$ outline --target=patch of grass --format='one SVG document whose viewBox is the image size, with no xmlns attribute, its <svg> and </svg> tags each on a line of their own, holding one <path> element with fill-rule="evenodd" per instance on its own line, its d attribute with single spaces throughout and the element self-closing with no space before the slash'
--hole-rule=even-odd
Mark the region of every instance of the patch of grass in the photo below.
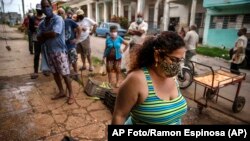
<svg viewBox="0 0 250 141">
<path fill-rule="evenodd" d="M 101 60 L 98 58 L 93 56 L 92 58 L 92 62 L 94 66 L 97 66 L 101 64 L 102 60 Z"/>
<path fill-rule="evenodd" d="M 230 60 L 229 53 L 230 52 L 226 49 L 222 49 L 217 47 L 215 47 L 201 46 L 196 49 L 196 50 L 198 54 L 201 54 L 206 56 L 215 57 L 222 58 L 226 60 Z"/>
</svg>

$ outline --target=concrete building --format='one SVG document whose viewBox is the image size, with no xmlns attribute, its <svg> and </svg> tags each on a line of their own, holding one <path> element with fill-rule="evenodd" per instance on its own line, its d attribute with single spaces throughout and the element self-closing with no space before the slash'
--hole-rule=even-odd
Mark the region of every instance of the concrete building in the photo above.
<svg viewBox="0 0 250 141">
<path fill-rule="evenodd" d="M 21 14 L 19 14 L 16 12 L 12 12 L 4 13 L 0 12 L 0 21 L 4 23 L 7 23 L 12 26 L 18 24 L 22 23 L 21 22 Z"/>
<path fill-rule="evenodd" d="M 129 22 L 135 21 L 136 13 L 140 12 L 144 14 L 144 19 L 149 25 L 149 30 L 168 30 L 169 23 L 174 22 L 178 23 L 176 29 L 181 26 L 187 27 L 192 24 L 197 24 L 199 28 L 200 35 L 203 35 L 204 20 L 205 10 L 203 7 L 203 0 L 71 0 L 65 4 L 73 8 L 81 8 L 86 14 L 89 17 L 96 20 L 98 23 L 103 22 L 109 21 L 113 15 L 126 17 Z"/>
<path fill-rule="evenodd" d="M 245 27 L 247 28 L 248 35 L 247 33 L 248 38 L 250 38 L 250 9 L 249 11 L 250 4 L 250 0 L 204 0 L 204 7 L 207 9 L 205 23 L 204 35 L 203 44 L 206 44 L 210 46 L 215 46 L 219 47 L 224 46 L 222 47 L 230 48 L 234 47 L 235 42 L 237 38 L 237 32 L 240 28 Z"/>
</svg>

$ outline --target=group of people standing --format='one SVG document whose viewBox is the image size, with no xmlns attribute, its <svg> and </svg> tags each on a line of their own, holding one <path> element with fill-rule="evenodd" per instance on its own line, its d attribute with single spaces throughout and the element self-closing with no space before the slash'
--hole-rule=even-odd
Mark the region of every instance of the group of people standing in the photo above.
<svg viewBox="0 0 250 141">
<path fill-rule="evenodd" d="M 132 36 L 131 37 L 130 43 L 126 42 L 123 38 L 118 35 L 118 30 L 116 26 L 111 26 L 110 29 L 110 38 L 109 36 L 106 40 L 105 46 L 106 45 L 104 52 L 103 58 L 103 62 L 104 64 L 106 59 L 106 65 L 108 76 L 109 83 L 112 84 L 112 72 L 115 72 L 116 76 L 116 78 L 115 87 L 119 88 L 120 80 L 119 82 L 119 77 L 121 70 L 121 65 L 122 53 L 124 53 L 127 49 L 129 45 L 129 54 L 131 59 L 134 56 L 130 55 L 132 51 L 137 49 L 135 48 L 140 48 L 143 42 L 146 35 L 146 33 L 148 29 L 148 23 L 144 22 L 142 14 L 138 13 L 140 14 L 137 14 L 137 20 L 134 22 L 132 22 L 128 30 L 128 34 Z M 125 46 L 123 50 L 121 49 L 121 45 L 124 44 Z"/>
<path fill-rule="evenodd" d="M 118 35 L 118 27 L 114 26 L 110 26 L 110 36 L 106 37 L 105 48 L 103 55 L 103 61 L 106 65 L 109 83 L 112 83 L 112 73 L 115 72 L 116 76 L 115 87 L 119 87 L 115 108 L 113 115 L 112 124 L 181 124 L 181 118 L 187 111 L 187 103 L 185 99 L 182 95 L 175 77 L 180 70 L 180 64 L 184 59 L 189 60 L 196 54 L 196 50 L 199 40 L 199 36 L 196 31 L 196 26 L 192 25 L 187 33 L 183 29 L 178 33 L 170 31 L 165 31 L 155 36 L 146 36 L 148 25 L 143 19 L 143 15 L 139 13 L 136 18 L 136 21 L 131 24 L 128 30 L 131 39 L 129 43 Z M 93 71 L 93 67 L 91 59 L 90 37 L 95 31 L 97 23 L 91 19 L 84 16 L 83 10 L 77 10 L 75 15 L 72 11 L 65 11 L 61 7 L 55 15 L 53 12 L 50 0 L 41 0 L 41 4 L 37 6 L 37 13 L 29 23 L 30 30 L 33 36 L 33 40 L 35 49 L 34 66 L 34 72 L 30 77 L 34 79 L 38 77 L 39 58 L 42 51 L 45 62 L 53 76 L 59 90 L 59 92 L 52 100 L 66 97 L 64 89 L 62 84 L 61 77 L 63 78 L 69 93 L 67 104 L 73 104 L 75 101 L 70 79 L 70 75 L 78 76 L 77 60 L 78 52 L 81 56 L 83 66 L 79 69 Z M 128 75 L 121 85 L 119 78 L 121 67 L 122 54 L 129 48 L 129 66 Z M 73 68 L 73 72 L 69 72 L 71 64 Z M 86 60 L 88 61 L 89 67 L 86 66 Z M 122 44 L 126 46 L 122 49 Z M 45 17 L 42 16 L 44 13 Z"/>
<path fill-rule="evenodd" d="M 53 13 L 52 5 L 50 0 L 41 0 L 41 4 L 36 4 L 36 14 L 29 17 L 28 26 L 29 35 L 32 37 L 29 43 L 30 53 L 33 54 L 33 45 L 34 47 L 34 73 L 30 75 L 32 80 L 38 78 L 39 62 L 40 54 L 42 54 L 42 58 L 41 69 L 46 76 L 50 74 L 48 72 L 53 74 L 56 83 L 59 90 L 59 92 L 56 96 L 51 99 L 54 100 L 61 98 L 66 97 L 66 95 L 62 84 L 61 77 L 64 79 L 66 86 L 68 90 L 69 94 L 67 101 L 68 104 L 73 104 L 75 100 L 70 79 L 70 76 L 74 76 L 78 77 L 77 62 L 78 57 L 78 53 L 81 54 L 83 65 L 79 70 L 86 70 L 86 59 L 88 60 L 89 66 L 89 71 L 93 71 L 93 68 L 91 60 L 91 53 L 89 35 L 95 32 L 95 28 L 97 24 L 92 20 L 84 16 L 84 12 L 81 10 L 76 11 L 76 15 L 70 10 L 65 12 L 62 8 L 58 9 L 58 13 Z M 70 71 L 71 64 L 73 68 L 73 72 Z"/>
<path fill-rule="evenodd" d="M 136 18 L 136 22 L 132 22 L 128 30 L 131 39 L 129 43 L 119 36 L 117 26 L 110 26 L 110 36 L 106 38 L 104 54 L 103 55 L 103 63 L 106 63 L 109 83 L 112 83 L 112 73 L 115 72 L 116 78 L 115 87 L 119 87 L 119 90 L 112 123 L 115 124 L 121 124 L 125 123 L 125 119 L 130 111 L 130 116 L 125 124 L 181 124 L 180 118 L 185 114 L 187 107 L 186 102 L 179 89 L 175 78 L 180 68 L 180 63 L 183 59 L 186 51 L 184 41 L 188 41 L 196 39 L 198 37 L 193 37 L 193 33 L 187 33 L 184 38 L 180 37 L 176 32 L 166 31 L 158 35 L 146 37 L 148 25 L 143 19 L 143 15 L 139 13 Z M 37 12 L 33 35 L 37 38 L 33 40 L 35 45 L 34 73 L 30 77 L 34 79 L 38 77 L 38 68 L 40 53 L 42 52 L 43 61 L 41 69 L 45 63 L 53 75 L 59 91 L 60 92 L 51 99 L 54 100 L 65 97 L 66 95 L 62 84 L 61 77 L 63 78 L 69 93 L 67 104 L 73 104 L 75 101 L 70 79 L 70 75 L 77 75 L 78 70 L 77 65 L 78 53 L 80 54 L 83 64 L 80 70 L 86 70 L 93 71 L 91 59 L 90 37 L 95 31 L 97 25 L 95 21 L 84 16 L 83 10 L 78 10 L 75 14 L 71 11 L 65 11 L 61 7 L 55 15 L 50 0 L 41 0 L 41 5 L 37 7 Z M 120 86 L 119 74 L 120 76 L 122 54 L 129 48 L 129 66 L 128 75 Z M 179 110 L 173 111 L 170 109 L 174 107 Z M 72 64 L 73 72 L 69 71 Z M 194 49 L 192 44 L 190 44 L 190 49 Z M 86 66 L 86 60 L 88 61 L 89 67 Z M 122 44 L 126 46 L 122 49 Z M 154 111 L 154 108 L 159 109 Z M 197 43 L 194 41 L 196 47 Z M 44 13 L 45 17 L 42 16 Z"/>
</svg>

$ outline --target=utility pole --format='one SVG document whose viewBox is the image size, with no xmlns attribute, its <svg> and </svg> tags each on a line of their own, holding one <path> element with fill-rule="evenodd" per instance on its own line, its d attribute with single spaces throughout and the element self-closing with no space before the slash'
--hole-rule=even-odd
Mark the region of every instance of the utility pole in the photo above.
<svg viewBox="0 0 250 141">
<path fill-rule="evenodd" d="M 24 0 L 22 0 L 22 5 L 23 13 L 23 17 L 25 17 L 25 7 Z"/>
<path fill-rule="evenodd" d="M 3 13 L 5 13 L 4 3 L 3 0 L 1 0 L 2 10 Z"/>
</svg>

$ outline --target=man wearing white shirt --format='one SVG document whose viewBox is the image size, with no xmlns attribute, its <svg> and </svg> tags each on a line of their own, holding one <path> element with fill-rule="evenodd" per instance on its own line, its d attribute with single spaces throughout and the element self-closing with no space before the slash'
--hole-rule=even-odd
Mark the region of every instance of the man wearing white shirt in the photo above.
<svg viewBox="0 0 250 141">
<path fill-rule="evenodd" d="M 89 35 L 92 35 L 95 30 L 97 25 L 96 22 L 91 19 L 87 17 L 84 17 L 84 11 L 80 9 L 76 11 L 77 17 L 77 23 L 82 29 L 82 30 L 77 48 L 78 53 L 80 53 L 82 58 L 83 66 L 79 69 L 81 70 L 85 70 L 86 68 L 86 61 L 85 63 L 86 58 L 87 58 L 89 65 L 89 71 L 93 71 L 93 68 L 91 59 L 91 55 L 90 40 Z M 91 28 L 93 27 L 93 29 L 91 32 Z"/>
<path fill-rule="evenodd" d="M 231 72 L 236 74 L 240 74 L 239 68 L 239 64 L 241 64 L 244 60 L 246 55 L 245 52 L 247 46 L 248 40 L 246 36 L 247 30 L 246 28 L 242 28 L 238 31 L 237 35 L 239 36 L 235 43 L 235 47 L 231 50 L 230 49 L 231 55 L 231 64 L 230 68 Z"/>
<path fill-rule="evenodd" d="M 143 42 L 146 35 L 148 29 L 148 25 L 143 19 L 143 17 L 141 13 L 138 13 L 137 16 L 137 20 L 135 22 L 131 23 L 130 28 L 129 26 L 128 34 L 130 34 L 132 36 L 130 40 L 130 50 L 141 45 L 142 45 Z"/>
<path fill-rule="evenodd" d="M 187 32 L 184 38 L 184 39 L 186 46 L 187 51 L 186 52 L 185 60 L 185 64 L 188 64 L 188 61 L 191 60 L 194 55 L 196 55 L 196 50 L 199 40 L 199 36 L 196 31 L 197 27 L 194 25 L 193 24 L 190 28 L 190 31 Z"/>
</svg>

